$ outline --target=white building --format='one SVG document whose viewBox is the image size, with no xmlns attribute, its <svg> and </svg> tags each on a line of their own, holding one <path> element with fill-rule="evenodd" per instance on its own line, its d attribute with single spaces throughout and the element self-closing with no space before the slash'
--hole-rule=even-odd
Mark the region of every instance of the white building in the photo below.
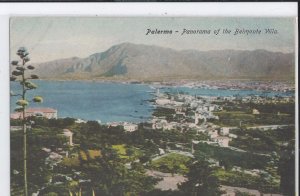
<svg viewBox="0 0 300 196">
<path fill-rule="evenodd" d="M 78 119 L 74 122 L 77 123 L 86 123 L 87 121 L 80 119 Z"/>
<path fill-rule="evenodd" d="M 109 122 L 107 123 L 106 123 L 108 127 L 116 127 L 121 126 L 124 124 L 121 122 Z"/>
<path fill-rule="evenodd" d="M 262 131 L 271 130 L 275 130 L 281 128 L 287 127 L 289 125 L 266 125 L 264 126 L 259 126 L 249 127 L 247 128 L 251 130 L 255 129 L 264 130 Z"/>
<path fill-rule="evenodd" d="M 223 97 L 223 100 L 227 100 L 232 101 L 236 99 L 236 97 L 232 96 L 226 96 L 228 97 Z"/>
<path fill-rule="evenodd" d="M 208 114 L 204 112 L 201 113 L 195 113 L 195 120 L 194 124 L 197 125 L 198 125 L 200 120 L 204 120 L 205 123 L 208 116 Z"/>
<path fill-rule="evenodd" d="M 138 130 L 138 125 L 130 123 L 124 123 L 123 128 L 124 126 L 124 130 L 128 132 L 132 132 Z"/>
<path fill-rule="evenodd" d="M 211 139 L 218 137 L 219 135 L 218 136 L 218 131 L 216 130 L 210 130 L 209 129 L 208 134 Z"/>
<path fill-rule="evenodd" d="M 68 129 L 63 129 L 63 133 L 65 137 L 66 136 L 68 139 L 69 137 L 69 142 L 68 142 L 70 146 L 71 146 L 75 145 L 73 143 L 73 133 Z"/>
<path fill-rule="evenodd" d="M 218 137 L 213 138 L 213 141 L 217 142 L 219 145 L 219 146 L 224 147 L 229 147 L 229 141 L 231 141 L 231 139 L 227 137 L 222 136 L 218 136 Z"/>
<path fill-rule="evenodd" d="M 208 111 L 214 111 L 216 108 L 216 106 L 214 105 L 209 105 L 208 107 Z"/>
<path fill-rule="evenodd" d="M 190 107 L 193 108 L 199 107 L 197 106 L 199 105 L 198 102 L 194 101 L 193 101 L 190 103 Z"/>
<path fill-rule="evenodd" d="M 220 130 L 220 135 L 224 135 L 222 136 L 228 135 L 230 130 L 229 127 L 222 127 Z"/>
<path fill-rule="evenodd" d="M 238 129 L 237 127 L 222 127 L 220 130 L 220 135 L 223 135 L 224 136 L 229 134 L 231 130 Z"/>
<path fill-rule="evenodd" d="M 252 114 L 257 115 L 255 114 L 260 114 L 260 113 L 257 109 L 253 109 L 252 112 Z"/>
<path fill-rule="evenodd" d="M 162 119 L 154 118 L 156 119 L 152 119 L 151 123 L 152 121 L 152 129 L 163 129 L 163 127 L 167 125 L 167 120 L 163 119 Z"/>
<path fill-rule="evenodd" d="M 197 134 L 201 133 L 205 133 L 206 129 L 202 127 L 196 127 Z"/>
<path fill-rule="evenodd" d="M 159 154 L 161 155 L 165 154 L 165 153 L 164 149 L 160 148 L 159 149 Z"/>
<path fill-rule="evenodd" d="M 161 105 L 166 105 L 171 103 L 171 100 L 164 98 L 158 98 L 160 99 L 156 99 L 156 104 Z"/>
<path fill-rule="evenodd" d="M 178 124 L 176 123 L 178 122 L 169 122 L 171 123 L 166 122 L 162 124 L 163 131 L 164 130 L 171 130 L 176 128 Z"/>
<path fill-rule="evenodd" d="M 235 140 L 238 136 L 235 134 L 229 134 L 228 136 L 231 138 L 235 138 Z"/>
</svg>

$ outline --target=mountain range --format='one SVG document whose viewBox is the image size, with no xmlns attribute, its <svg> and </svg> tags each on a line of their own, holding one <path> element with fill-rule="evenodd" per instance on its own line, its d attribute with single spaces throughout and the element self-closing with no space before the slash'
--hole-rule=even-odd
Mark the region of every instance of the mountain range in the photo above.
<svg viewBox="0 0 300 196">
<path fill-rule="evenodd" d="M 273 52 L 265 50 L 255 50 L 251 51 L 245 50 L 218 50 L 210 51 L 184 50 L 180 51 L 168 48 L 151 45 L 147 45 L 127 43 L 123 43 L 114 46 L 103 52 L 93 54 L 85 58 L 80 58 L 76 57 L 65 59 L 60 59 L 43 63 L 35 64 L 36 68 L 35 72 L 43 79 L 94 79 L 113 78 L 143 80 L 187 79 L 281 79 L 294 79 L 295 65 L 294 53 L 289 53 Z"/>
</svg>

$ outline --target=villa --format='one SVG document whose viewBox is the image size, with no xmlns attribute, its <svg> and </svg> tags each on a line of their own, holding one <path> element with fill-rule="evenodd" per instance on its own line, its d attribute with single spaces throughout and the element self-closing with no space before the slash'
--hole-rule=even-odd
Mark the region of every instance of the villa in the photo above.
<svg viewBox="0 0 300 196">
<path fill-rule="evenodd" d="M 50 108 L 29 108 L 25 110 L 25 117 L 35 116 L 38 117 L 43 117 L 49 119 L 57 119 L 57 110 Z M 21 119 L 23 117 L 23 113 L 21 112 L 14 112 L 16 113 L 12 113 L 10 117 L 12 119 Z"/>
<path fill-rule="evenodd" d="M 132 132 L 138 130 L 138 125 L 130 123 L 124 123 L 123 127 L 125 131 L 130 132 Z"/>
</svg>

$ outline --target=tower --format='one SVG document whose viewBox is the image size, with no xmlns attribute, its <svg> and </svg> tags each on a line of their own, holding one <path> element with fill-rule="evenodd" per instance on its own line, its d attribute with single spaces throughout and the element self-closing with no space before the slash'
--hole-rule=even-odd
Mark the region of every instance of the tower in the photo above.
<svg viewBox="0 0 300 196">
<path fill-rule="evenodd" d="M 65 132 L 63 133 L 69 140 L 69 142 L 68 142 L 70 146 L 73 146 L 73 133 L 68 129 L 64 129 L 63 131 Z"/>
<path fill-rule="evenodd" d="M 194 144 L 192 140 L 191 151 L 191 153 L 194 154 L 194 145 L 192 144 Z"/>
<path fill-rule="evenodd" d="M 195 113 L 195 120 L 194 124 L 197 125 L 198 125 L 199 121 L 198 115 L 199 114 Z"/>
</svg>

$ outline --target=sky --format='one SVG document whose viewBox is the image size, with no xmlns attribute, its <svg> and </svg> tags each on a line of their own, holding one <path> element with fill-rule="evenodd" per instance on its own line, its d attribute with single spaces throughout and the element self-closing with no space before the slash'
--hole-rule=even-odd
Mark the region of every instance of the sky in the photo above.
<svg viewBox="0 0 300 196">
<path fill-rule="evenodd" d="M 12 17 L 10 20 L 10 47 L 11 59 L 18 58 L 15 54 L 18 48 L 22 46 L 26 47 L 29 51 L 32 62 L 44 62 L 57 59 L 75 57 L 79 57 L 83 58 L 95 53 L 102 52 L 110 48 L 111 46 L 127 42 L 139 44 L 154 45 L 180 50 L 186 50 L 191 49 L 203 51 L 212 50 L 232 49 L 239 50 L 248 50 L 263 49 L 272 51 L 287 52 L 293 52 L 295 45 L 295 19 L 291 18 L 229 18 L 181 17 L 177 18 L 155 17 L 112 17 L 108 18 L 98 17 Z M 193 30 L 211 30 L 211 34 L 188 34 L 181 35 L 182 29 Z M 244 34 L 234 35 L 235 29 L 261 30 L 262 34 Z M 172 30 L 173 34 L 162 34 L 146 35 L 147 29 L 156 30 Z M 277 30 L 278 34 L 265 34 L 265 28 Z M 230 34 L 222 34 L 222 30 L 226 28 L 232 31 Z M 215 35 L 214 31 L 220 29 L 219 35 Z"/>
</svg>

